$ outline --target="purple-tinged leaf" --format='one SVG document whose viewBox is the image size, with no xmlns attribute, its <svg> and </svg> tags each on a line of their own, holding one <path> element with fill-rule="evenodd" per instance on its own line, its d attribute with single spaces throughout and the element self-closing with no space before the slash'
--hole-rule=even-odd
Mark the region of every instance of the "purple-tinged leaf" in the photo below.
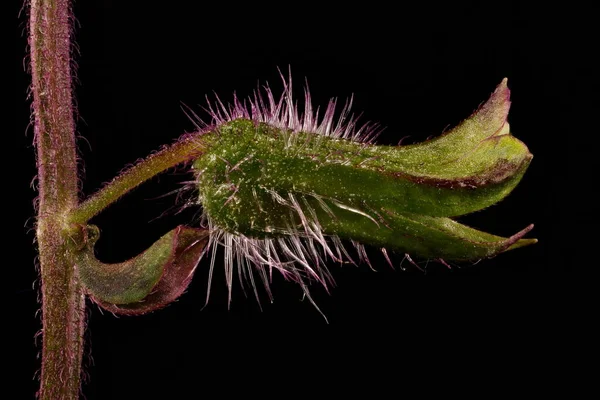
<svg viewBox="0 0 600 400">
<path fill-rule="evenodd" d="M 133 315 L 142 314 L 162 308 L 178 298 L 187 288 L 208 241 L 208 230 L 196 229 L 184 226 L 179 226 L 162 237 L 143 253 L 125 262 L 113 264 L 105 264 L 94 258 L 93 247 L 98 238 L 97 228 L 91 227 L 87 230 L 92 233 L 84 249 L 74 254 L 80 278 L 91 298 L 104 309 L 118 314 Z"/>
</svg>

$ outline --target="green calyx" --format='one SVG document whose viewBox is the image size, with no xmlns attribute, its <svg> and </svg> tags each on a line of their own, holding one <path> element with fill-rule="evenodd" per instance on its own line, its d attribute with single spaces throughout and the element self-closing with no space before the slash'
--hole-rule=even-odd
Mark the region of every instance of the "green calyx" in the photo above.
<svg viewBox="0 0 600 400">
<path fill-rule="evenodd" d="M 441 258 L 449 260 L 475 260 L 536 242 L 521 238 L 531 227 L 509 238 L 504 238 L 478 231 L 460 224 L 450 218 L 483 209 L 503 199 L 520 181 L 532 158 L 526 146 L 511 134 L 506 120 L 510 104 L 506 80 L 501 83 L 488 101 L 469 118 L 442 136 L 420 144 L 405 146 L 379 146 L 333 138 L 309 132 L 294 132 L 246 119 L 239 119 L 223 124 L 213 133 L 204 136 L 205 154 L 194 162 L 201 202 L 206 215 L 215 226 L 227 232 L 260 239 L 307 234 L 307 229 L 380 247 L 385 247 L 425 258 Z"/>
</svg>

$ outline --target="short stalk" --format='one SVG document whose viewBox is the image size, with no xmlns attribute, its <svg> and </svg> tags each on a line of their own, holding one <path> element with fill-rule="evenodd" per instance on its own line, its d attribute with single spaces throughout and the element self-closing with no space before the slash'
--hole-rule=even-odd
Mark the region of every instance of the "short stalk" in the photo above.
<svg viewBox="0 0 600 400">
<path fill-rule="evenodd" d="M 85 224 L 93 217 L 131 190 L 160 173 L 179 164 L 198 158 L 202 154 L 203 148 L 202 142 L 199 140 L 200 135 L 189 135 L 170 146 L 150 156 L 122 173 L 97 192 L 84 201 L 75 209 L 69 214 L 69 222 L 75 224 Z"/>
</svg>

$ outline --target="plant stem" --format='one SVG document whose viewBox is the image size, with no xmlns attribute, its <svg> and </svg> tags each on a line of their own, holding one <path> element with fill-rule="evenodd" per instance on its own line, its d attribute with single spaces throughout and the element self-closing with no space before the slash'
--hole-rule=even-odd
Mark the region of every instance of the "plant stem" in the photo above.
<svg viewBox="0 0 600 400">
<path fill-rule="evenodd" d="M 77 399 L 79 395 L 85 319 L 85 300 L 83 291 L 76 276 L 74 266 L 67 257 L 67 249 L 71 245 L 65 232 L 66 214 L 78 204 L 78 191 L 72 96 L 71 55 L 71 23 L 70 2 L 66 0 L 30 0 L 30 38 L 32 85 L 39 186 L 39 204 L 37 226 L 37 238 L 40 255 L 40 270 L 42 286 L 43 338 L 41 380 L 39 399 Z"/>
<path fill-rule="evenodd" d="M 122 173 L 101 189 L 82 203 L 70 213 L 69 222 L 77 224 L 85 224 L 93 217 L 122 196 L 142 183 L 160 173 L 181 163 L 192 160 L 198 157 L 202 154 L 204 148 L 199 138 L 200 135 L 190 135 L 152 155 Z"/>
</svg>

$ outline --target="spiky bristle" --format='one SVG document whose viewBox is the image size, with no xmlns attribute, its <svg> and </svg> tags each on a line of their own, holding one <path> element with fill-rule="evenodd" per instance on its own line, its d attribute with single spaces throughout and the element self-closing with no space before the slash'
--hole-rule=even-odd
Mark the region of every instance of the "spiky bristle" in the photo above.
<svg viewBox="0 0 600 400">
<path fill-rule="evenodd" d="M 291 72 L 287 79 L 280 73 L 284 88 L 282 95 L 277 100 L 268 83 L 263 88 L 264 94 L 257 88 L 249 99 L 240 100 L 234 93 L 233 102 L 225 105 L 217 95 L 214 103 L 207 98 L 208 105 L 204 108 L 211 120 L 208 124 L 196 114 L 188 110 L 188 114 L 197 128 L 202 131 L 207 131 L 226 123 L 238 119 L 245 119 L 257 122 L 262 122 L 283 130 L 290 130 L 295 133 L 299 132 L 312 133 L 336 139 L 344 139 L 362 143 L 372 143 L 382 131 L 379 124 L 368 122 L 361 124 L 357 123 L 361 115 L 355 116 L 351 113 L 353 98 L 347 100 L 338 116 L 336 118 L 336 109 L 338 105 L 338 98 L 331 98 L 321 119 L 320 114 L 320 108 L 313 109 L 310 91 L 306 85 L 304 91 L 304 112 L 299 112 L 298 102 L 294 100 L 293 95 Z"/>
</svg>

